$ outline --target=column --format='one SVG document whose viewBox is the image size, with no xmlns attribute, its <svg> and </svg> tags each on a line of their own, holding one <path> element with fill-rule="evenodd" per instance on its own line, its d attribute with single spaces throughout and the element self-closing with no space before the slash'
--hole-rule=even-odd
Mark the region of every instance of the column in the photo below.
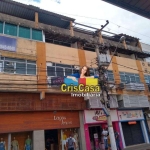
<svg viewBox="0 0 150 150">
<path fill-rule="evenodd" d="M 36 130 L 34 131 L 33 132 L 33 150 L 44 150 L 45 148 L 45 143 L 44 130 Z"/>
<path fill-rule="evenodd" d="M 149 143 L 149 140 L 148 135 L 146 129 L 146 127 L 143 119 L 142 121 L 140 121 L 141 126 L 144 139 L 145 143 Z"/>
<path fill-rule="evenodd" d="M 124 148 L 126 148 L 124 137 L 122 127 L 121 122 L 119 122 L 119 125 L 121 136 L 123 147 Z"/>
<path fill-rule="evenodd" d="M 8 150 L 11 150 L 11 133 L 9 133 L 8 136 Z M 7 147 L 6 148 L 7 150 Z"/>
<path fill-rule="evenodd" d="M 83 150 L 87 150 L 86 146 L 86 142 L 85 137 L 86 139 L 85 135 L 84 124 L 84 120 L 83 111 L 81 111 L 79 112 L 80 126 L 80 137 L 79 135 L 80 141 L 80 149 Z"/>
</svg>

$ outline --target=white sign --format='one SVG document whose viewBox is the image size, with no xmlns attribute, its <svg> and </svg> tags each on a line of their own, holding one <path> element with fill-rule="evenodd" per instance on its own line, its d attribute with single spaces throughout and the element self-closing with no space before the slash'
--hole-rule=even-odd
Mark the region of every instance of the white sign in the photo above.
<svg viewBox="0 0 150 150">
<path fill-rule="evenodd" d="M 143 113 L 142 110 L 128 110 L 130 111 L 127 110 L 125 111 L 118 111 L 118 116 L 120 121 L 126 121 L 135 120 L 144 119 Z"/>
<path fill-rule="evenodd" d="M 72 124 L 72 121 L 67 121 L 67 118 L 63 116 L 54 116 L 54 121 L 60 121 L 61 123 L 61 125 L 67 125 Z"/>
<path fill-rule="evenodd" d="M 107 121 L 107 118 L 103 110 L 85 110 L 84 113 L 85 119 L 85 123 L 102 123 Z M 118 121 L 117 111 L 115 110 L 111 110 L 110 115 L 111 113 L 111 120 L 114 121 Z"/>
</svg>

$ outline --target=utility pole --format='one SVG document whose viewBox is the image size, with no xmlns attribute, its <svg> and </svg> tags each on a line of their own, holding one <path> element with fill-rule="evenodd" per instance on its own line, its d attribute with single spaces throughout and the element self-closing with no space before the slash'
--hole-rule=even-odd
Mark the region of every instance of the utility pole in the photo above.
<svg viewBox="0 0 150 150">
<path fill-rule="evenodd" d="M 112 150 L 117 150 L 116 146 L 116 142 L 114 134 L 114 132 L 111 119 L 110 106 L 110 102 L 109 104 L 110 97 L 108 93 L 107 86 L 108 86 L 107 79 L 107 75 L 106 77 L 107 71 L 107 69 L 110 63 L 107 61 L 110 61 L 109 57 L 107 60 L 107 52 L 106 52 L 108 49 L 107 45 L 103 44 L 102 45 L 101 37 L 101 33 L 100 31 L 97 33 L 98 37 L 98 42 L 96 46 L 95 44 L 95 51 L 97 55 L 98 66 L 99 78 L 99 82 L 101 89 L 102 93 L 102 97 L 101 101 L 103 104 L 103 109 L 107 117 L 107 121 L 109 134 L 110 137 L 111 147 Z M 103 61 L 105 60 L 106 57 L 107 62 Z"/>
</svg>

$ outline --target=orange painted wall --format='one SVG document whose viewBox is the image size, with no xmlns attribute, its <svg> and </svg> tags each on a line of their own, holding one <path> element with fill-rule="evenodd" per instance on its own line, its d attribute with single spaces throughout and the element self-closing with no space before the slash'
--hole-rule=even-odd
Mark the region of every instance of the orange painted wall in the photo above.
<svg viewBox="0 0 150 150">
<path fill-rule="evenodd" d="M 47 79 L 46 75 L 47 77 L 46 64 L 46 52 L 45 43 L 41 42 L 37 42 L 36 44 L 37 56 L 37 76 L 38 90 L 41 91 L 45 91 L 47 87 Z"/>
</svg>

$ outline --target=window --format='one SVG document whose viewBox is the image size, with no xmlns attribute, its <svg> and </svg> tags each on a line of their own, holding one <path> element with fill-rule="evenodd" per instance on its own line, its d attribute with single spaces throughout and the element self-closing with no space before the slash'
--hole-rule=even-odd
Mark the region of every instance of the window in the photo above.
<svg viewBox="0 0 150 150">
<path fill-rule="evenodd" d="M 113 71 L 108 70 L 107 73 L 108 81 L 114 81 L 114 78 Z"/>
<path fill-rule="evenodd" d="M 47 63 L 47 75 L 52 77 L 53 76 L 59 77 L 68 76 L 74 73 L 78 73 L 80 71 L 77 69 L 75 69 L 75 67 L 71 65 L 62 64 L 54 63 Z"/>
<path fill-rule="evenodd" d="M 0 22 L 0 33 L 3 33 L 3 22 Z"/>
<path fill-rule="evenodd" d="M 147 84 L 150 84 L 150 75 L 144 75 L 145 81 Z"/>
<path fill-rule="evenodd" d="M 23 27 L 19 26 L 19 37 L 27 38 L 30 39 L 30 28 Z"/>
<path fill-rule="evenodd" d="M 120 71 L 120 76 L 121 82 L 126 83 L 140 83 L 140 78 L 138 74 L 129 73 L 121 72 Z"/>
<path fill-rule="evenodd" d="M 107 77 L 108 81 L 114 81 L 114 78 L 113 71 L 109 70 L 107 72 Z M 98 76 L 99 74 L 97 69 L 92 68 L 88 69 L 90 70 L 90 76 L 94 76 L 94 75 Z"/>
<path fill-rule="evenodd" d="M 4 34 L 12 35 L 13 36 L 17 36 L 17 26 L 15 25 L 6 23 L 5 25 Z"/>
<path fill-rule="evenodd" d="M 42 41 L 43 37 L 42 39 L 42 31 L 40 30 L 32 29 L 32 39 Z"/>
<path fill-rule="evenodd" d="M 0 64 L 1 68 L 0 72 L 10 73 L 15 74 L 36 75 L 36 63 L 35 61 L 31 61 L 20 59 L 16 59 L 7 57 L 3 57 L 3 59 L 1 59 Z"/>
</svg>

